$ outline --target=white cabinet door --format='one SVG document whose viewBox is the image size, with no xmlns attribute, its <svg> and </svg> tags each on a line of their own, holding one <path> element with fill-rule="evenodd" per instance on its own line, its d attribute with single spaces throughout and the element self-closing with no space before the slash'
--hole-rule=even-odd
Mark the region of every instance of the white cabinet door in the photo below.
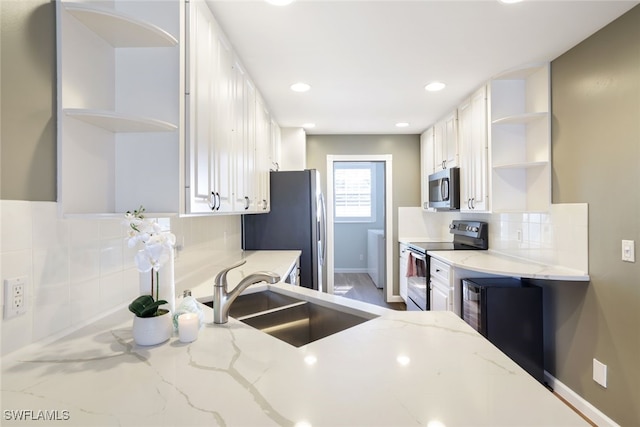
<svg viewBox="0 0 640 427">
<path fill-rule="evenodd" d="M 271 129 L 271 117 L 266 105 L 261 97 L 257 97 L 256 104 L 256 113 L 257 117 L 256 132 L 256 165 L 254 173 L 257 188 L 255 208 L 257 212 L 265 212 L 269 210 L 269 174 L 271 163 L 270 159 L 272 130 Z"/>
<path fill-rule="evenodd" d="M 208 6 L 203 2 L 190 2 L 189 50 L 188 121 L 188 136 L 190 187 L 187 202 L 187 211 L 191 213 L 218 212 L 229 212 L 233 210 L 232 187 L 233 118 L 235 83 L 233 68 L 233 55 L 229 45 L 218 28 Z"/>
<path fill-rule="evenodd" d="M 432 281 L 430 292 L 430 307 L 431 311 L 449 311 L 451 306 L 450 295 L 448 285 L 441 284 L 436 281 Z"/>
<path fill-rule="evenodd" d="M 487 211 L 489 207 L 488 184 L 488 151 L 487 116 L 486 87 L 484 86 L 462 103 L 458 110 L 460 151 L 461 175 L 461 211 Z"/>
<path fill-rule="evenodd" d="M 234 212 L 245 212 L 254 211 L 256 196 L 255 167 L 256 135 L 256 90 L 239 63 L 234 63 L 235 83 L 235 106 L 234 113 L 235 151 L 234 155 L 235 161 Z"/>
<path fill-rule="evenodd" d="M 401 297 L 406 304 L 407 300 L 407 289 L 408 281 L 406 273 L 407 273 L 407 266 L 409 258 L 409 254 L 407 246 L 403 244 L 399 244 L 399 251 L 400 252 L 399 259 L 399 292 Z"/>
<path fill-rule="evenodd" d="M 218 44 L 210 36 L 215 33 L 211 14 L 208 8 L 199 2 L 193 2 L 190 8 L 190 25 L 189 44 L 191 52 L 195 53 L 189 59 L 188 114 L 188 143 L 190 183 L 187 201 L 187 211 L 193 213 L 211 212 L 216 206 L 217 200 L 215 195 L 212 171 L 215 156 L 214 152 L 215 136 L 213 127 L 215 108 L 215 82 L 211 77 L 211 70 L 216 68 L 217 60 L 217 52 Z"/>
<path fill-rule="evenodd" d="M 231 212 L 234 208 L 233 203 L 232 166 L 234 150 L 234 134 L 235 124 L 233 119 L 235 94 L 235 76 L 233 64 L 233 51 L 222 33 L 218 31 L 215 35 L 217 46 L 217 65 L 214 69 L 218 72 L 214 78 L 216 85 L 214 132 L 215 136 L 214 143 L 214 154 L 212 171 L 213 179 L 213 187 L 217 200 L 216 212 Z"/>
<path fill-rule="evenodd" d="M 454 111 L 438 122 L 434 126 L 434 166 L 435 171 L 458 166 L 458 152 L 457 129 L 457 111 Z"/>
<path fill-rule="evenodd" d="M 421 205 L 423 210 L 429 210 L 429 196 L 428 192 L 429 188 L 428 183 L 428 176 L 434 172 L 434 127 L 431 127 L 421 134 L 420 142 L 421 152 Z"/>
</svg>

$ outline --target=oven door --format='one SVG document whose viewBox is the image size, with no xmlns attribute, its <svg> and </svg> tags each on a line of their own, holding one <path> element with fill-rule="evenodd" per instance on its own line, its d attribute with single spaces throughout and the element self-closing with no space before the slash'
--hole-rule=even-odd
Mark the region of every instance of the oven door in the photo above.
<svg viewBox="0 0 640 427">
<path fill-rule="evenodd" d="M 427 298 L 428 291 L 427 290 L 428 275 L 427 268 L 427 256 L 423 254 L 410 250 L 409 251 L 409 263 L 407 273 L 407 311 L 416 311 L 420 310 L 425 311 L 428 309 Z"/>
</svg>

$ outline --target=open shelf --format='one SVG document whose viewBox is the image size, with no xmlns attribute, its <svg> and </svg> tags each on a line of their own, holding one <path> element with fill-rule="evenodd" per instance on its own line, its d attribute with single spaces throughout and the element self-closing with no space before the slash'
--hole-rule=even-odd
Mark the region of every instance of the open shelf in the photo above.
<svg viewBox="0 0 640 427">
<path fill-rule="evenodd" d="M 492 124 L 496 125 L 517 124 L 525 124 L 548 118 L 549 114 L 548 112 L 534 112 L 530 113 L 518 114 L 500 118 L 493 120 Z"/>
<path fill-rule="evenodd" d="M 523 169 L 548 166 L 549 162 L 547 161 L 539 161 L 535 162 L 529 162 L 515 163 L 498 165 L 494 165 L 492 169 Z"/>
<path fill-rule="evenodd" d="M 114 47 L 172 47 L 178 44 L 177 39 L 166 31 L 152 24 L 124 14 L 114 10 L 96 7 L 81 3 L 63 2 L 64 7 L 68 12 Z"/>
<path fill-rule="evenodd" d="M 177 126 L 173 124 L 155 119 L 132 116 L 105 110 L 79 109 L 63 109 L 66 115 L 112 132 L 171 132 L 177 130 Z"/>
</svg>

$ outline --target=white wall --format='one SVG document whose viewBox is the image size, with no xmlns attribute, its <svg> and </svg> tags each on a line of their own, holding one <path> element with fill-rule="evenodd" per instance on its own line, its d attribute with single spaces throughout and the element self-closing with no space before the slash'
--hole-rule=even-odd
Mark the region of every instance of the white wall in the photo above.
<svg viewBox="0 0 640 427">
<path fill-rule="evenodd" d="M 81 326 L 94 319 L 126 305 L 139 294 L 139 274 L 133 262 L 135 249 L 129 249 L 125 240 L 126 232 L 121 219 L 60 219 L 57 215 L 57 204 L 53 202 L 0 201 L 0 277 L 4 279 L 25 276 L 27 280 L 26 295 L 28 312 L 17 317 L 1 320 L 1 354 L 6 354 L 29 344 Z M 240 216 L 171 218 L 171 228 L 177 237 L 177 242 L 183 249 L 176 254 L 176 290 L 180 290 L 202 282 L 204 277 L 189 273 L 204 264 L 225 263 L 225 259 L 240 249 Z"/>
<path fill-rule="evenodd" d="M 303 128 L 281 128 L 281 138 L 279 170 L 287 171 L 288 170 L 304 170 L 306 167 L 306 134 Z"/>
</svg>

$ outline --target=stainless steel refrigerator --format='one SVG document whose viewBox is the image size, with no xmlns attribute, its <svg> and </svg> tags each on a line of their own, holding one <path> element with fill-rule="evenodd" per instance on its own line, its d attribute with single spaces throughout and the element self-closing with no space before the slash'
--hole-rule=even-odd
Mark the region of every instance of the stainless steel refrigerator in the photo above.
<svg viewBox="0 0 640 427">
<path fill-rule="evenodd" d="M 242 216 L 242 247 L 246 250 L 301 250 L 300 265 L 300 286 L 323 291 L 322 269 L 326 253 L 326 210 L 320 183 L 320 176 L 318 170 L 303 170 L 301 171 L 271 171 L 270 176 L 270 212 L 265 214 L 246 214 Z"/>
</svg>

